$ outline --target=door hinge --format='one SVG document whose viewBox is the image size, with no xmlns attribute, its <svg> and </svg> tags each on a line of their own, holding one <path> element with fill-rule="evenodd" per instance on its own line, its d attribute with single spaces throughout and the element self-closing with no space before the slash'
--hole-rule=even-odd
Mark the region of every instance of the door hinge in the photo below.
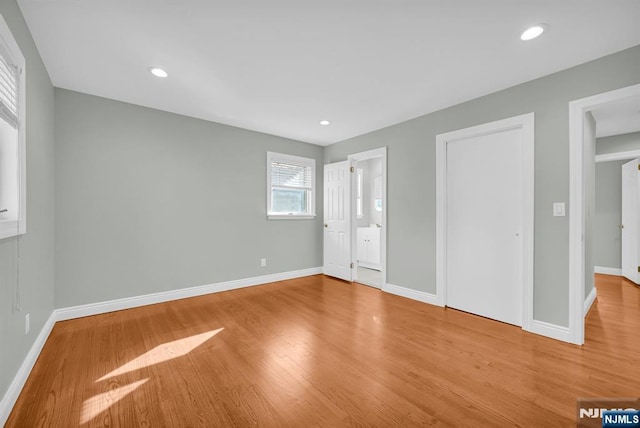
<svg viewBox="0 0 640 428">
<path fill-rule="evenodd" d="M 351 269 L 355 268 L 355 264 L 353 263 L 350 264 Z M 639 270 L 640 272 L 640 268 L 639 266 Z"/>
<path fill-rule="evenodd" d="M 640 274 L 640 266 L 638 266 L 638 271 Z"/>
<path fill-rule="evenodd" d="M 352 165 L 350 168 L 350 172 L 353 173 L 355 172 L 355 169 Z M 640 170 L 640 166 L 639 164 L 639 168 Z"/>
<path fill-rule="evenodd" d="M 638 170 L 640 170 L 640 163 L 638 166 Z"/>
</svg>

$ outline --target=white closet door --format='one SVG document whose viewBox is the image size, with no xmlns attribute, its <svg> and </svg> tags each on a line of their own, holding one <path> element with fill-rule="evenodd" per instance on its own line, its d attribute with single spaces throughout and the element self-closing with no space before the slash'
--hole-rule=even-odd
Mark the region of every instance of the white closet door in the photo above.
<svg viewBox="0 0 640 428">
<path fill-rule="evenodd" d="M 519 128 L 448 142 L 446 156 L 446 238 L 447 306 L 519 326 L 522 326 L 523 278 L 522 272 L 523 246 L 522 238 L 523 218 L 522 129 Z"/>
</svg>

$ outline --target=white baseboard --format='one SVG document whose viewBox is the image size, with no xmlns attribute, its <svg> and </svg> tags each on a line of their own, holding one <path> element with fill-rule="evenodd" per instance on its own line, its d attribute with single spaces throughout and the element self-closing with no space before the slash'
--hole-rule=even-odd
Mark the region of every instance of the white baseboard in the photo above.
<svg viewBox="0 0 640 428">
<path fill-rule="evenodd" d="M 526 331 L 565 342 L 574 343 L 573 338 L 568 327 L 561 326 L 546 322 L 537 320 L 533 320 L 531 324 L 531 328 Z"/>
<path fill-rule="evenodd" d="M 181 289 L 101 302 L 58 309 L 54 310 L 40 332 L 4 396 L 0 402 L 0 426 L 4 426 L 41 351 L 56 322 L 93 315 L 185 298 L 231 290 L 285 280 L 314 275 L 322 273 L 322 267 L 313 268 L 267 275 Z"/>
<path fill-rule="evenodd" d="M 595 287 L 594 287 L 586 298 L 584 304 L 584 315 L 585 317 L 588 313 L 597 296 L 597 291 Z"/>
<path fill-rule="evenodd" d="M 371 263 L 362 261 L 358 261 L 358 266 L 360 267 L 381 271 L 381 265 L 378 263 Z"/>
<path fill-rule="evenodd" d="M 530 328 L 523 328 L 523 330 L 536 334 L 562 341 L 570 343 L 574 343 L 568 327 L 560 326 L 542 321 L 533 320 L 530 325 Z M 390 284 L 386 284 L 382 290 L 389 293 L 426 303 L 442 307 L 443 305 L 437 295 Z M 590 294 L 589 299 L 592 295 L 595 300 L 595 291 Z"/>
<path fill-rule="evenodd" d="M 267 275 L 186 288 L 167 291 L 138 296 L 58 309 L 54 310 L 57 315 L 56 320 L 60 321 L 94 315 L 169 301 L 242 288 L 274 282 L 314 275 L 322 273 L 322 267 L 313 268 Z"/>
<path fill-rule="evenodd" d="M 385 292 L 418 301 L 438 306 L 442 306 L 437 298 L 435 294 L 428 293 L 407 288 L 387 283 L 388 284 L 383 285 L 382 290 Z"/>
<path fill-rule="evenodd" d="M 605 274 L 610 275 L 621 276 L 622 272 L 620 268 L 613 268 L 596 266 L 594 268 L 594 272 L 600 274 Z"/>
<path fill-rule="evenodd" d="M 0 426 L 4 426 L 9 416 L 36 361 L 56 321 L 54 311 L 49 317 L 37 337 L 22 363 L 17 373 L 0 402 Z"/>
</svg>

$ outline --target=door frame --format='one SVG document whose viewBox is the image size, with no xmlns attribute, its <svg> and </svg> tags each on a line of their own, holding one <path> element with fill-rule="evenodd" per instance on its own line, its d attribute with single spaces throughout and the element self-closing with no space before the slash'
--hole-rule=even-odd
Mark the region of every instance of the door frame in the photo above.
<svg viewBox="0 0 640 428">
<path fill-rule="evenodd" d="M 584 275 L 586 259 L 583 239 L 586 232 L 585 227 L 585 181 L 584 172 L 587 168 L 587 162 L 595 162 L 595 159 L 585 159 L 584 152 L 584 132 L 585 114 L 595 109 L 611 103 L 622 101 L 631 98 L 640 97 L 640 84 L 629 86 L 569 102 L 569 129 L 570 135 L 569 146 L 570 152 L 569 243 L 569 323 L 567 341 L 581 346 L 584 342 L 584 324 L 585 310 Z"/>
<path fill-rule="evenodd" d="M 534 112 L 463 129 L 436 135 L 436 289 L 435 304 L 446 307 L 447 299 L 446 253 L 447 245 L 446 231 L 447 223 L 447 211 L 446 207 L 447 195 L 447 144 L 460 140 L 487 135 L 509 130 L 522 129 L 522 183 L 523 187 L 522 234 L 522 329 L 528 331 L 532 331 L 533 321 L 533 271 L 534 249 Z"/>
<path fill-rule="evenodd" d="M 382 277 L 380 287 L 381 291 L 386 288 L 387 280 L 387 146 L 366 151 L 348 155 L 348 160 L 354 162 L 363 161 L 376 158 L 381 158 L 382 162 L 382 229 L 380 239 L 380 264 Z M 351 197 L 351 222 L 352 256 L 352 262 L 356 269 L 353 276 L 357 281 L 357 251 L 356 247 L 357 243 L 357 220 L 355 191 L 352 188 Z"/>
</svg>

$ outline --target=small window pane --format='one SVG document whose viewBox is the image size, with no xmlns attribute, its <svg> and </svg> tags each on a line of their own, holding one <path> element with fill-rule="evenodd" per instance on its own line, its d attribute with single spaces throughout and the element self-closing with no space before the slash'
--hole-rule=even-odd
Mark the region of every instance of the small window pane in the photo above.
<svg viewBox="0 0 640 428">
<path fill-rule="evenodd" d="M 307 213 L 307 205 L 308 207 L 307 196 L 308 192 L 304 190 L 290 189 L 272 189 L 272 209 L 274 213 L 282 213 L 286 214 L 291 213 L 299 214 L 303 213 Z"/>
</svg>

